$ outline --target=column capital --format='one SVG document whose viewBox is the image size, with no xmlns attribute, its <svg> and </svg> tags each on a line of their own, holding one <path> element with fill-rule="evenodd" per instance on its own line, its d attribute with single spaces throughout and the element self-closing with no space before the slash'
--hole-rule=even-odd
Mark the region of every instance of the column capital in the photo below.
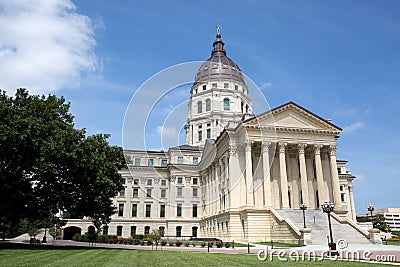
<svg viewBox="0 0 400 267">
<path fill-rule="evenodd" d="M 287 145 L 287 143 L 278 143 L 279 148 L 279 152 L 282 153 L 284 153 Z"/>
<path fill-rule="evenodd" d="M 307 146 L 307 144 L 302 143 L 297 145 L 299 154 L 303 154 L 305 153 L 305 149 Z"/>
<path fill-rule="evenodd" d="M 237 147 L 233 145 L 229 145 L 228 149 L 230 157 L 231 156 L 235 156 L 237 151 Z"/>
<path fill-rule="evenodd" d="M 320 155 L 321 149 L 323 146 L 319 144 L 315 144 L 317 145 L 314 145 L 314 149 L 315 155 Z"/>
<path fill-rule="evenodd" d="M 329 155 L 332 156 L 336 156 L 336 152 L 337 146 L 336 145 L 333 145 L 329 146 Z"/>
<path fill-rule="evenodd" d="M 128 183 L 132 183 L 133 179 L 133 177 L 127 177 L 127 181 Z"/>
<path fill-rule="evenodd" d="M 269 152 L 269 147 L 270 149 L 271 142 L 262 142 L 262 146 L 261 144 L 262 148 L 262 152 Z"/>
<path fill-rule="evenodd" d="M 245 150 L 247 151 L 251 151 L 251 146 L 253 143 L 253 141 L 251 141 L 247 139 L 247 141 L 246 139 L 244 143 L 245 145 Z"/>
</svg>

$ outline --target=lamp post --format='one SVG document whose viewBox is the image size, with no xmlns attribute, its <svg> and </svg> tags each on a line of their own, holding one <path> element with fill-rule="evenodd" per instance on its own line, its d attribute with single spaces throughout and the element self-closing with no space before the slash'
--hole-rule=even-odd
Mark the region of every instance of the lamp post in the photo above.
<svg viewBox="0 0 400 267">
<path fill-rule="evenodd" d="M 374 207 L 371 203 L 370 205 L 368 205 L 367 209 L 370 213 L 371 218 L 372 228 L 374 228 L 373 221 L 373 215 Z"/>
<path fill-rule="evenodd" d="M 305 205 L 304 203 L 300 205 L 300 208 L 303 212 L 303 220 L 304 228 L 306 228 L 305 212 L 306 209 L 307 211 L 307 208 L 306 203 Z"/>
<path fill-rule="evenodd" d="M 328 219 L 329 228 L 330 236 L 330 240 L 329 247 L 331 256 L 332 255 L 337 255 L 337 252 L 332 252 L 335 251 L 336 251 L 336 245 L 333 241 L 332 227 L 331 224 L 330 213 L 334 210 L 334 206 L 336 206 L 332 203 L 324 202 L 321 206 L 322 209 L 324 213 L 327 213 Z"/>
</svg>

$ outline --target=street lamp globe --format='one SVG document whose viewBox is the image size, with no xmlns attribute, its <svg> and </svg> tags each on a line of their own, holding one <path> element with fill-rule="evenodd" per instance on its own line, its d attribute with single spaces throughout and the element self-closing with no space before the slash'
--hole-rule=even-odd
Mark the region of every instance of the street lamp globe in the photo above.
<svg viewBox="0 0 400 267">
<path fill-rule="evenodd" d="M 334 205 L 335 207 L 334 203 L 332 203 L 324 202 L 321 206 L 322 209 L 324 213 L 329 213 L 327 214 L 331 213 L 334 209 Z"/>
</svg>

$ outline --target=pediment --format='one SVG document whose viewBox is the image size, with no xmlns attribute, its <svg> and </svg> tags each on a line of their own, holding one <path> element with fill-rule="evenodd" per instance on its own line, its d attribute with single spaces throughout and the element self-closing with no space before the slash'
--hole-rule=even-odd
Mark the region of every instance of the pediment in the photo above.
<svg viewBox="0 0 400 267">
<path fill-rule="evenodd" d="M 256 116 L 246 121 L 245 124 L 250 126 L 251 125 L 263 127 L 271 127 L 292 129 L 305 130 L 311 130 L 336 132 L 339 133 L 341 129 L 327 120 L 323 119 L 317 115 L 292 102 L 290 102 L 281 106 L 280 106 L 262 114 Z"/>
</svg>

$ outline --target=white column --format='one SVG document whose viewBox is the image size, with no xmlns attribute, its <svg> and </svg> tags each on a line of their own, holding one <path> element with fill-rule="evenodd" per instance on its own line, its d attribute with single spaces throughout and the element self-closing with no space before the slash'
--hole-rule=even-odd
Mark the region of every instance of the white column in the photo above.
<svg viewBox="0 0 400 267">
<path fill-rule="evenodd" d="M 351 205 L 351 214 L 352 212 L 351 216 L 353 221 L 356 222 L 356 216 L 355 207 L 353 191 L 353 187 L 354 186 L 350 185 L 348 187 L 350 197 Z"/>
<path fill-rule="evenodd" d="M 246 174 L 247 194 L 247 205 L 250 206 L 254 206 L 254 194 L 253 181 L 252 168 L 251 149 L 251 144 L 253 144 L 249 141 L 246 141 L 245 151 L 246 163 Z"/>
<path fill-rule="evenodd" d="M 271 143 L 269 142 L 263 142 L 262 145 L 262 153 L 263 173 L 263 179 L 264 199 L 264 205 L 267 207 L 272 207 L 272 194 L 270 176 L 270 169 L 269 154 L 269 150 Z"/>
<path fill-rule="evenodd" d="M 128 177 L 127 180 L 127 185 L 125 195 L 126 200 L 125 215 L 124 217 L 130 218 L 131 216 L 131 209 L 132 203 L 131 205 L 132 191 L 132 183 L 133 179 L 132 177 Z"/>
<path fill-rule="evenodd" d="M 320 205 L 325 202 L 330 200 L 328 198 L 327 195 L 326 197 L 323 175 L 321 158 L 320 151 L 322 147 L 322 145 L 314 145 L 315 159 L 315 164 L 317 180 L 318 194 L 319 199 L 319 203 Z"/>
<path fill-rule="evenodd" d="M 298 144 L 299 161 L 300 171 L 301 188 L 302 194 L 302 199 L 303 203 L 307 205 L 307 207 L 311 207 L 309 205 L 309 195 L 307 173 L 305 157 L 305 150 L 306 144 Z"/>
<path fill-rule="evenodd" d="M 214 214 L 216 214 L 220 209 L 220 187 L 221 177 L 220 160 L 218 160 L 216 164 L 215 162 L 213 166 L 213 170 L 214 178 L 213 176 L 214 182 L 214 186 L 213 184 L 214 192 Z"/>
<path fill-rule="evenodd" d="M 340 194 L 340 186 L 338 173 L 337 169 L 336 152 L 336 146 L 330 146 L 329 149 L 330 164 L 331 174 L 333 192 L 333 196 L 335 205 L 335 209 L 339 209 L 343 206 L 342 205 Z"/>
<path fill-rule="evenodd" d="M 240 206 L 244 205 L 244 202 L 242 202 L 243 198 L 243 196 L 241 196 L 241 182 L 243 178 L 242 173 L 240 170 L 238 158 L 237 147 L 234 145 L 230 145 L 229 148 L 229 162 L 228 166 L 229 170 L 228 169 L 229 181 L 228 187 L 229 193 L 229 198 L 230 208 L 237 208 Z"/>
<path fill-rule="evenodd" d="M 288 189 L 288 183 L 286 165 L 286 158 L 285 156 L 287 143 L 279 143 L 279 151 L 280 171 L 281 193 L 282 199 L 282 208 L 289 208 Z"/>
</svg>

